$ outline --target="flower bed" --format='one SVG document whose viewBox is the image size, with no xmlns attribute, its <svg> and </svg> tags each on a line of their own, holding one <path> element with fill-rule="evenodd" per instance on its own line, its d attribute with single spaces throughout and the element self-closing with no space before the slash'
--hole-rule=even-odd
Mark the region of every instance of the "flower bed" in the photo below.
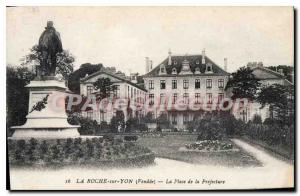
<svg viewBox="0 0 300 196">
<path fill-rule="evenodd" d="M 185 144 L 184 148 L 180 148 L 180 151 L 191 151 L 210 152 L 214 152 L 231 151 L 238 151 L 237 147 L 236 149 L 230 141 L 224 140 L 226 141 L 214 140 L 202 140 L 204 141 L 199 141 L 189 144 Z"/>
<path fill-rule="evenodd" d="M 72 139 L 45 140 L 38 140 L 34 139 L 26 140 L 8 140 L 9 163 L 13 166 L 52 166 L 81 165 L 108 165 L 112 166 L 143 165 L 152 164 L 154 161 L 154 154 L 148 149 L 130 142 L 123 142 L 122 140 L 116 139 L 95 138 L 82 140 L 81 138 Z"/>
</svg>

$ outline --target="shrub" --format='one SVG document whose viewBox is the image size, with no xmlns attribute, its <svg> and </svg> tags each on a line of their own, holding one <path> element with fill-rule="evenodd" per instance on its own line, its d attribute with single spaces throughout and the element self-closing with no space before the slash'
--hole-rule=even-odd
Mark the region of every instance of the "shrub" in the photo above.
<svg viewBox="0 0 300 196">
<path fill-rule="evenodd" d="M 255 114 L 252 121 L 254 124 L 262 124 L 262 119 L 260 115 Z"/>
<path fill-rule="evenodd" d="M 68 116 L 68 122 L 72 125 L 80 125 L 80 128 L 78 130 L 81 135 L 94 135 L 98 132 L 99 128 L 97 121 L 89 119 L 89 118 L 82 117 L 78 114 L 77 113 L 73 113 Z"/>
<path fill-rule="evenodd" d="M 105 134 L 105 132 L 109 132 L 110 130 L 110 128 L 107 122 L 106 121 L 102 121 L 99 126 L 99 128 L 97 132 L 97 134 L 100 134 L 104 132 Z"/>
</svg>

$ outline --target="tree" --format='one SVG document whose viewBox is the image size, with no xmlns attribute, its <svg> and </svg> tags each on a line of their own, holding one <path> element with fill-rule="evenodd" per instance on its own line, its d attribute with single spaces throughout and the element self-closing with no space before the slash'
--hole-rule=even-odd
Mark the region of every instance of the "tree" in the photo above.
<svg viewBox="0 0 300 196">
<path fill-rule="evenodd" d="M 166 113 L 162 113 L 157 119 L 157 125 L 163 128 L 169 128 L 170 126 L 170 122 Z"/>
<path fill-rule="evenodd" d="M 95 82 L 93 83 L 95 90 L 97 90 L 98 91 L 96 95 L 97 100 L 101 100 L 101 99 L 109 97 L 111 93 L 114 89 L 114 86 L 113 86 L 111 81 L 110 78 L 100 78 Z"/>
<path fill-rule="evenodd" d="M 153 116 L 153 113 L 151 112 L 147 112 L 147 114 L 140 119 L 141 123 L 152 123 L 156 122 L 156 121 Z"/>
<path fill-rule="evenodd" d="M 27 88 L 25 86 L 34 78 L 35 74 L 29 70 L 28 69 L 27 67 L 22 67 L 12 66 L 8 65 L 6 73 L 7 77 L 6 86 L 6 90 L 7 122 L 6 121 L 7 128 L 7 132 L 9 136 L 13 133 L 9 131 L 11 126 L 20 125 L 24 124 L 26 121 L 26 116 L 28 112 L 29 93 Z"/>
<path fill-rule="evenodd" d="M 129 118 L 126 122 L 126 127 L 125 132 L 133 132 L 131 131 L 135 130 L 139 128 L 139 122 L 138 118 L 134 117 L 136 118 Z"/>
<path fill-rule="evenodd" d="M 103 66 L 102 64 L 96 64 L 84 63 L 86 64 L 82 64 L 79 69 L 74 71 L 74 72 L 69 75 L 68 85 L 69 89 L 75 93 L 79 94 L 80 92 L 80 79 L 86 77 L 84 76 L 89 75 L 96 72 L 100 70 Z"/>
<path fill-rule="evenodd" d="M 253 100 L 257 97 L 255 96 L 257 92 L 257 91 L 260 86 L 259 79 L 255 78 L 254 73 L 253 75 L 253 70 L 248 67 L 241 67 L 237 72 L 233 73 L 227 84 L 225 89 L 232 89 L 232 99 L 243 98 L 247 98 Z"/>
<path fill-rule="evenodd" d="M 293 119 L 294 113 L 294 86 L 286 86 L 278 84 L 273 84 L 273 85 L 265 87 L 262 88 L 257 98 L 257 100 L 262 106 L 262 108 L 269 104 L 269 106 L 272 112 L 271 117 L 275 117 L 280 120 L 282 124 L 287 124 L 293 123 L 294 117 Z"/>
<path fill-rule="evenodd" d="M 69 80 L 68 79 L 69 74 L 73 72 L 73 64 L 75 60 L 74 56 L 67 50 L 63 50 L 63 52 L 57 54 L 56 64 L 57 66 L 56 72 L 57 74 L 61 74 L 64 78 L 65 80 Z M 38 51 L 38 45 L 34 45 L 30 50 L 30 53 L 21 59 L 21 65 L 23 66 L 30 65 L 34 65 L 36 68 L 40 66 L 42 61 L 42 56 L 40 51 Z"/>
</svg>

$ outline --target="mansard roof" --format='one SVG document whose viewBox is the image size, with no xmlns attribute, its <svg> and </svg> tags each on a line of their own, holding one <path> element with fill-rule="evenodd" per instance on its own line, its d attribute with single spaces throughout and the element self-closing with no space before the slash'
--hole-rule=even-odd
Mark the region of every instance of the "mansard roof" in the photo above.
<svg viewBox="0 0 300 196">
<path fill-rule="evenodd" d="M 190 68 L 193 74 L 195 74 L 195 70 L 198 66 L 200 68 L 200 72 L 202 72 L 198 75 L 221 75 L 219 76 L 225 75 L 229 75 L 229 73 L 225 71 L 221 68 L 209 58 L 205 56 L 205 64 L 202 64 L 202 55 L 172 55 L 171 58 L 172 64 L 168 66 L 168 57 L 161 63 L 158 65 L 153 69 L 151 71 L 144 75 L 144 77 L 151 77 L 160 76 L 159 71 L 160 65 L 164 64 L 166 68 L 167 73 L 167 77 L 169 75 L 175 76 L 173 75 L 175 74 L 172 75 L 172 69 L 175 67 L 179 75 L 182 69 L 182 62 L 186 60 L 189 62 Z M 206 64 L 211 64 L 213 72 L 211 73 L 205 73 L 206 68 Z"/>
</svg>

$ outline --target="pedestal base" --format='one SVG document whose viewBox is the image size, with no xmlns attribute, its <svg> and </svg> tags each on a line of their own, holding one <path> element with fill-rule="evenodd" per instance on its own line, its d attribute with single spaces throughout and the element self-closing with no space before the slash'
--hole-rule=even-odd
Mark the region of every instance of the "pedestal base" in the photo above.
<svg viewBox="0 0 300 196">
<path fill-rule="evenodd" d="M 69 138 L 73 138 L 80 137 L 80 135 L 77 129 L 79 126 L 71 128 L 52 129 L 54 128 L 27 128 L 23 127 L 15 128 L 15 131 L 12 137 L 14 139 L 24 139 L 31 138 L 50 139 L 54 139 Z"/>
<path fill-rule="evenodd" d="M 21 126 L 10 127 L 15 130 L 12 138 L 68 138 L 81 137 L 77 129 L 81 126 L 71 125 L 67 122 L 67 117 L 65 109 L 65 97 L 66 87 L 64 81 L 52 80 L 36 80 L 29 82 L 31 83 L 25 87 L 28 87 L 30 92 L 29 97 L 29 114 L 26 116 L 27 120 L 25 124 Z M 33 109 L 37 103 L 47 98 L 46 102 L 45 107 L 40 110 L 33 110 Z"/>
</svg>

